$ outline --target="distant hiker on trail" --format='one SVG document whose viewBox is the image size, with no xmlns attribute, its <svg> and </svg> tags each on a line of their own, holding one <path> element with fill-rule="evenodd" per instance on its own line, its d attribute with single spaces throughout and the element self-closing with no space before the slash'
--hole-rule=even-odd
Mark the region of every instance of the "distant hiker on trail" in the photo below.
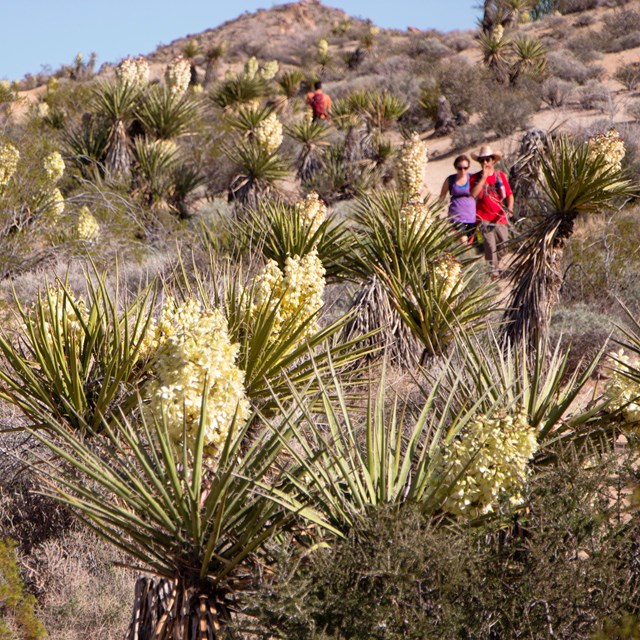
<svg viewBox="0 0 640 640">
<path fill-rule="evenodd" d="M 471 186 L 469 173 L 470 161 L 469 157 L 465 155 L 457 156 L 453 162 L 457 174 L 452 174 L 444 181 L 441 191 L 440 197 L 443 202 L 446 198 L 447 194 L 451 196 L 448 211 L 449 220 L 459 232 L 462 243 L 473 242 L 476 230 L 476 201 L 471 195 Z"/>
<path fill-rule="evenodd" d="M 328 94 L 324 93 L 322 90 L 322 83 L 318 80 L 314 85 L 314 91 L 307 94 L 306 99 L 306 103 L 311 107 L 313 114 L 313 120 L 326 120 L 330 118 L 331 100 Z"/>
<path fill-rule="evenodd" d="M 513 214 L 514 197 L 510 186 L 504 173 L 495 169 L 494 164 L 502 158 L 501 152 L 491 150 L 490 146 L 484 144 L 477 154 L 471 154 L 472 158 L 481 164 L 482 170 L 471 175 L 471 196 L 476 199 L 476 208 L 479 225 L 484 243 L 485 260 L 491 264 L 491 279 L 497 279 L 500 274 L 499 265 L 504 249 L 504 245 L 508 239 L 508 220 Z"/>
</svg>

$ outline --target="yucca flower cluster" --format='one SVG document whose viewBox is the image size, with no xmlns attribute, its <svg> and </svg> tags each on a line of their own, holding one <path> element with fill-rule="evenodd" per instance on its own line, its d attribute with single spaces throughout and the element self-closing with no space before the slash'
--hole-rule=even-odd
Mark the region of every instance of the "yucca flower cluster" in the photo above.
<svg viewBox="0 0 640 640">
<path fill-rule="evenodd" d="M 445 452 L 443 462 L 448 474 L 442 485 L 447 494 L 443 506 L 444 510 L 455 515 L 474 518 L 494 512 L 500 501 L 508 500 L 512 504 L 518 504 L 522 499 L 521 492 L 529 473 L 528 463 L 538 448 L 535 429 L 529 424 L 526 413 L 522 410 L 497 412 L 494 416 L 480 415 L 469 424 L 455 441 L 451 443 Z M 449 484 L 455 481 L 453 487 L 448 491 Z"/>
<path fill-rule="evenodd" d="M 503 25 L 499 24 L 493 28 L 492 32 L 492 36 L 493 40 L 497 43 L 501 42 L 504 36 L 504 29 Z"/>
<path fill-rule="evenodd" d="M 278 335 L 283 326 L 290 326 L 294 318 L 298 326 L 317 314 L 322 307 L 326 272 L 315 249 L 303 257 L 295 256 L 286 258 L 284 274 L 274 260 L 270 260 L 263 271 L 258 277 L 254 310 L 278 305 L 273 330 L 274 337 Z M 306 327 L 301 337 L 305 338 L 318 330 L 317 323 L 311 321 Z"/>
<path fill-rule="evenodd" d="M 172 96 L 179 98 L 183 96 L 187 90 L 191 79 L 191 66 L 188 60 L 180 56 L 172 61 L 167 67 L 165 73 L 165 81 Z"/>
<path fill-rule="evenodd" d="M 612 411 L 621 411 L 624 418 L 630 422 L 640 422 L 640 385 L 627 375 L 632 371 L 632 367 L 629 356 L 622 349 L 613 355 L 616 362 L 616 366 L 605 388 L 605 396 L 610 399 L 609 409 Z"/>
<path fill-rule="evenodd" d="M 327 216 L 327 207 L 316 192 L 311 192 L 301 201 L 296 203 L 295 208 L 300 218 L 309 229 L 309 235 L 314 235 Z"/>
<path fill-rule="evenodd" d="M 88 207 L 86 206 L 82 206 L 79 212 L 76 228 L 76 234 L 79 239 L 91 242 L 98 239 L 100 232 L 100 226 Z"/>
<path fill-rule="evenodd" d="M 175 307 L 166 313 L 163 320 L 165 332 L 153 363 L 156 378 L 151 383 L 149 404 L 144 408 L 148 416 L 159 417 L 164 411 L 170 436 L 176 444 L 181 444 L 186 432 L 187 444 L 192 450 L 200 423 L 202 399 L 206 398 L 207 408 L 204 440 L 207 454 L 212 457 L 216 455 L 224 443 L 234 418 L 245 420 L 249 413 L 249 406 L 244 387 L 244 374 L 235 363 L 239 346 L 230 342 L 226 319 L 219 310 L 203 310 L 199 303 L 191 301 L 179 306 L 170 300 Z"/>
<path fill-rule="evenodd" d="M 251 56 L 247 61 L 244 66 L 243 75 L 245 79 L 254 79 L 259 69 L 259 64 L 257 59 L 255 56 Z"/>
<path fill-rule="evenodd" d="M 59 188 L 55 187 L 46 193 L 44 201 L 44 206 L 43 211 L 49 223 L 53 224 L 57 223 L 64 212 L 65 208 L 65 202 L 64 197 Z"/>
<path fill-rule="evenodd" d="M 325 39 L 321 39 L 318 41 L 317 48 L 317 52 L 320 58 L 325 58 L 328 54 L 329 48 L 329 44 L 327 40 Z"/>
<path fill-rule="evenodd" d="M 118 82 L 124 85 L 129 85 L 134 87 L 141 88 L 148 84 L 150 73 L 150 68 L 147 61 L 144 57 L 140 56 L 134 59 L 127 57 L 117 66 L 115 71 Z"/>
<path fill-rule="evenodd" d="M 414 132 L 411 137 L 406 140 L 402 147 L 398 167 L 398 177 L 400 190 L 410 196 L 410 199 L 418 199 L 422 185 L 424 172 L 428 157 L 428 151 L 426 143 L 421 140 L 418 133 Z"/>
<path fill-rule="evenodd" d="M 590 158 L 602 157 L 605 159 L 607 168 L 617 171 L 620 171 L 622 167 L 622 160 L 625 155 L 625 149 L 624 142 L 615 128 L 611 128 L 605 134 L 598 134 L 590 137 L 588 141 Z"/>
<path fill-rule="evenodd" d="M 65 165 L 64 161 L 61 155 L 58 151 L 53 151 L 44 158 L 43 165 L 44 169 L 47 176 L 51 182 L 58 182 L 62 177 L 64 173 Z"/>
<path fill-rule="evenodd" d="M 460 263 L 455 257 L 450 254 L 445 254 L 433 261 L 435 275 L 437 280 L 442 286 L 442 290 L 444 297 L 448 297 L 452 292 L 461 279 L 462 273 L 462 267 Z"/>
<path fill-rule="evenodd" d="M 18 149 L 10 143 L 0 143 L 0 189 L 5 187 L 16 172 L 20 155 Z"/>
<path fill-rule="evenodd" d="M 410 227 L 415 225 L 419 230 L 423 228 L 433 220 L 432 212 L 427 204 L 421 200 L 416 198 L 404 203 L 401 210 L 401 219 Z"/>
<path fill-rule="evenodd" d="M 275 112 L 272 112 L 256 126 L 254 132 L 254 137 L 258 144 L 269 154 L 274 153 L 281 146 L 283 139 L 283 127 Z"/>
<path fill-rule="evenodd" d="M 279 70 L 279 64 L 276 60 L 266 61 L 259 71 L 259 74 L 262 79 L 268 81 L 273 79 L 277 74 Z"/>
</svg>

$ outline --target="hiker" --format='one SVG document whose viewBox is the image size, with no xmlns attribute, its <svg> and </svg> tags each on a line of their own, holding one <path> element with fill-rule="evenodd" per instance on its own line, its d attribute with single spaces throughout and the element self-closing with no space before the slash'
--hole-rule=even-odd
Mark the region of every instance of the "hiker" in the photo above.
<svg viewBox="0 0 640 640">
<path fill-rule="evenodd" d="M 469 178 L 470 158 L 465 155 L 460 155 L 454 159 L 455 174 L 449 175 L 444 182 L 441 190 L 440 199 L 444 202 L 448 193 L 450 197 L 448 212 L 449 219 L 459 234 L 460 240 L 463 244 L 474 242 L 476 229 L 476 200 L 471 196 L 470 176 Z"/>
<path fill-rule="evenodd" d="M 311 107 L 313 114 L 313 120 L 326 120 L 330 118 L 331 101 L 330 96 L 322 91 L 322 82 L 318 81 L 314 83 L 314 91 L 307 94 L 306 99 L 306 103 Z"/>
<path fill-rule="evenodd" d="M 492 150 L 490 146 L 483 144 L 477 154 L 471 153 L 472 158 L 480 163 L 482 170 L 470 176 L 471 188 L 471 196 L 476 199 L 476 209 L 480 232 L 483 239 L 485 260 L 491 265 L 491 278 L 495 281 L 500 275 L 500 260 L 504 252 L 504 245 L 508 239 L 508 220 L 513 214 L 514 197 L 510 186 L 504 173 L 495 169 L 495 165 L 502 157 L 501 152 Z"/>
</svg>

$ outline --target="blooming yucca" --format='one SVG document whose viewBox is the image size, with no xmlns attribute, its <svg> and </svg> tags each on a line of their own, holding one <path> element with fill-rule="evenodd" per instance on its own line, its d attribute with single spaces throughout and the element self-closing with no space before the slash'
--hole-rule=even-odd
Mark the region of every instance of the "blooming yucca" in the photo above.
<svg viewBox="0 0 640 640">
<path fill-rule="evenodd" d="M 295 204 L 295 208 L 300 218 L 309 229 L 309 235 L 314 235 L 327 216 L 327 209 L 325 203 L 321 200 L 316 192 L 311 192 L 301 201 Z"/>
<path fill-rule="evenodd" d="M 416 225 L 419 229 L 433 220 L 432 210 L 426 203 L 419 199 L 413 199 L 403 204 L 401 211 L 402 219 L 410 226 Z"/>
<path fill-rule="evenodd" d="M 167 67 L 165 73 L 165 80 L 170 92 L 174 97 L 178 98 L 182 97 L 187 90 L 191 79 L 191 66 L 189 61 L 180 56 L 172 61 Z"/>
<path fill-rule="evenodd" d="M 257 59 L 255 56 L 251 56 L 247 61 L 244 66 L 243 75 L 245 79 L 253 79 L 256 75 L 259 68 L 259 64 Z"/>
<path fill-rule="evenodd" d="M 422 185 L 424 172 L 428 157 L 428 151 L 426 143 L 421 140 L 418 133 L 414 132 L 410 138 L 405 141 L 402 147 L 399 162 L 398 170 L 399 188 L 412 199 L 418 199 Z"/>
<path fill-rule="evenodd" d="M 244 388 L 244 373 L 236 366 L 235 362 L 239 346 L 230 342 L 226 320 L 220 310 L 203 310 L 199 304 L 191 300 L 177 307 L 171 298 L 167 304 L 174 306 L 165 312 L 161 325 L 164 332 L 153 365 L 157 377 L 151 382 L 150 401 L 146 408 L 148 414 L 158 416 L 162 414 L 166 417 L 169 433 L 176 444 L 181 443 L 185 433 L 188 446 L 192 449 L 200 423 L 202 399 L 206 398 L 207 407 L 204 440 L 207 453 L 214 457 L 224 443 L 234 418 L 244 420 L 248 417 L 249 407 Z"/>
<path fill-rule="evenodd" d="M 620 172 L 622 165 L 622 160 L 625 155 L 625 149 L 624 142 L 615 128 L 611 128 L 605 133 L 592 136 L 588 139 L 589 153 L 590 157 L 601 157 L 605 159 L 607 168 Z"/>
<path fill-rule="evenodd" d="M 53 151 L 44 158 L 43 165 L 47 176 L 51 182 L 58 182 L 62 177 L 64 173 L 65 165 L 64 161 L 61 155 L 58 151 Z"/>
<path fill-rule="evenodd" d="M 320 39 L 318 42 L 317 46 L 317 50 L 318 54 L 321 58 L 327 56 L 329 49 L 329 44 L 327 40 L 325 39 Z"/>
<path fill-rule="evenodd" d="M 626 374 L 632 371 L 632 368 L 629 356 L 622 349 L 614 354 L 616 365 L 608 382 L 605 389 L 605 395 L 610 401 L 609 408 L 614 411 L 621 411 L 624 418 L 630 422 L 640 422 L 640 385 Z"/>
<path fill-rule="evenodd" d="M 79 212 L 76 229 L 77 237 L 82 240 L 90 241 L 94 241 L 98 238 L 100 231 L 100 226 L 99 224 L 87 206 L 83 206 Z"/>
<path fill-rule="evenodd" d="M 529 472 L 528 463 L 538 448 L 535 429 L 528 423 L 526 412 L 522 410 L 511 411 L 501 411 L 492 416 L 481 415 L 471 421 L 445 451 L 443 462 L 448 471 L 442 486 L 448 490 L 443 507 L 449 513 L 473 518 L 494 512 L 500 500 L 508 499 L 513 505 L 522 500 L 521 491 Z M 454 485 L 449 489 L 451 481 Z"/>
<path fill-rule="evenodd" d="M 270 154 L 275 152 L 280 146 L 283 140 L 283 127 L 275 112 L 272 112 L 255 127 L 254 136 L 259 145 L 263 148 Z"/>
<path fill-rule="evenodd" d="M 259 71 L 259 76 L 264 80 L 272 80 L 277 74 L 279 70 L 279 64 L 276 60 L 272 60 L 266 62 Z"/>
<path fill-rule="evenodd" d="M 283 274 L 275 260 L 270 260 L 261 274 L 257 277 L 256 307 L 271 306 L 278 305 L 274 325 L 273 334 L 277 336 L 282 327 L 289 324 L 293 319 L 300 324 L 315 316 L 322 307 L 325 284 L 325 271 L 316 249 L 304 256 L 287 257 Z M 317 331 L 317 324 L 313 322 L 307 325 L 303 337 L 307 337 Z"/>
<path fill-rule="evenodd" d="M 497 24 L 494 28 L 492 32 L 492 36 L 495 42 L 498 43 L 502 41 L 504 34 L 504 28 L 501 24 Z"/>
<path fill-rule="evenodd" d="M 127 57 L 117 66 L 115 71 L 118 82 L 124 85 L 130 85 L 138 88 L 142 88 L 149 82 L 150 69 L 147 61 L 144 57 L 140 56 L 134 59 Z"/>
<path fill-rule="evenodd" d="M 442 285 L 442 289 L 444 297 L 448 297 L 460 281 L 462 273 L 462 268 L 460 263 L 455 257 L 450 254 L 445 254 L 434 260 L 434 270 L 436 278 Z"/>
<path fill-rule="evenodd" d="M 57 188 L 54 188 L 46 194 L 44 201 L 44 207 L 43 212 L 50 224 L 54 224 L 58 222 L 65 209 L 65 201 L 61 191 Z"/>
<path fill-rule="evenodd" d="M 16 172 L 20 154 L 17 148 L 10 143 L 0 143 L 0 189 L 6 186 L 9 181 Z"/>
</svg>

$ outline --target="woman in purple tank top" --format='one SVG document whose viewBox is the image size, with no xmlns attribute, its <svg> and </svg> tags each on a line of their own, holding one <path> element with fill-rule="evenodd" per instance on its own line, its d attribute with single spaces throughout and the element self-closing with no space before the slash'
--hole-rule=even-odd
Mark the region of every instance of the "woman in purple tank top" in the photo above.
<svg viewBox="0 0 640 640">
<path fill-rule="evenodd" d="M 470 159 L 465 155 L 460 155 L 453 161 L 457 172 L 447 177 L 443 185 L 440 197 L 443 202 L 449 193 L 450 201 L 448 212 L 449 219 L 459 232 L 461 236 L 461 242 L 466 243 L 474 236 L 476 227 L 476 202 L 470 193 L 470 179 L 469 175 Z"/>
</svg>

